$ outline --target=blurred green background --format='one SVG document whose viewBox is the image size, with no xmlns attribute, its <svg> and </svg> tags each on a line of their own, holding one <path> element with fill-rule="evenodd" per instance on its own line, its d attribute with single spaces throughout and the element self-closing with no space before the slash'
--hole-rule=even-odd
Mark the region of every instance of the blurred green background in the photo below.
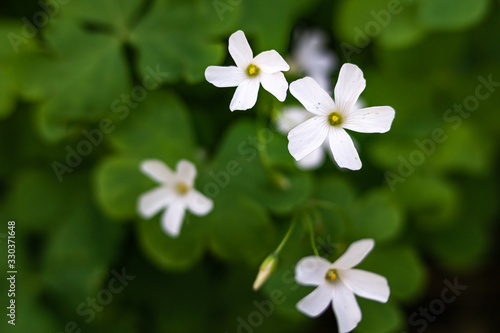
<svg viewBox="0 0 500 333">
<path fill-rule="evenodd" d="M 330 310 L 319 319 L 310 319 L 295 310 L 296 302 L 312 289 L 294 285 L 293 267 L 301 257 L 312 254 L 307 230 L 299 224 L 283 251 L 277 271 L 257 293 L 251 287 L 261 261 L 277 246 L 297 211 L 320 199 L 338 206 L 335 211 L 315 208 L 314 232 L 321 254 L 333 261 L 352 241 L 367 237 L 376 239 L 376 249 L 359 267 L 387 276 L 392 292 L 387 305 L 359 299 L 364 318 L 355 332 L 414 332 L 426 328 L 426 332 L 495 332 L 500 273 L 496 267 L 499 211 L 500 39 L 499 1 L 487 0 L 90 0 L 8 1 L 0 3 L 0 211 L 1 271 L 7 271 L 6 221 L 16 220 L 17 304 L 16 327 L 7 324 L 5 314 L 0 325 L 2 332 L 240 332 L 336 332 L 335 318 Z M 218 89 L 203 80 L 206 66 L 234 64 L 227 51 L 228 36 L 239 28 L 245 32 L 255 54 L 274 48 L 286 58 L 294 46 L 294 32 L 308 28 L 322 29 L 328 36 L 328 47 L 337 54 L 339 64 L 331 78 L 334 83 L 341 63 L 353 62 L 362 68 L 368 85 L 361 97 L 368 106 L 391 105 L 397 112 L 391 131 L 385 134 L 353 134 L 364 166 L 360 171 L 339 170 L 329 158 L 317 172 L 300 171 L 287 151 L 287 138 L 276 132 L 268 114 L 270 104 L 276 113 L 282 105 L 261 88 L 256 108 L 243 112 L 229 112 L 229 103 L 234 89 Z M 218 189 L 213 212 L 205 217 L 187 216 L 178 240 L 161 233 L 158 216 L 144 222 L 136 212 L 136 198 L 155 185 L 138 169 L 141 159 L 158 158 L 173 167 L 180 158 L 192 160 L 198 167 L 197 189 L 202 190 L 235 159 L 243 171 Z M 456 279 L 468 288 L 432 320 L 420 321 L 420 311 L 441 297 L 445 282 Z M 269 170 L 290 182 L 291 188 L 282 189 L 269 177 Z M 121 289 L 109 284 L 124 270 L 130 278 Z M 0 280 L 3 312 L 8 305 L 6 278 Z M 256 136 L 268 127 L 273 133 L 263 145 Z M 279 294 L 280 304 L 265 302 Z M 297 103 L 289 93 L 286 104 Z"/>
</svg>

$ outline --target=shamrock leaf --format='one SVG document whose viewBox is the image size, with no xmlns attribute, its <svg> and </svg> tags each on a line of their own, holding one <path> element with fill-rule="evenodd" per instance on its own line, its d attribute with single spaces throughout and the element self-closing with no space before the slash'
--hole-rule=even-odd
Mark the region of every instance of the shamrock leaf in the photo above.
<svg viewBox="0 0 500 333">
<path fill-rule="evenodd" d="M 206 67 L 221 61 L 225 50 L 222 45 L 214 40 L 210 33 L 209 24 L 201 5 L 193 6 L 192 2 L 178 1 L 156 0 L 146 15 L 139 23 L 130 36 L 130 43 L 137 49 L 138 57 L 138 69 L 145 76 L 144 68 L 148 66 L 158 66 L 168 73 L 167 81 L 172 82 L 182 77 L 189 81 L 199 81 L 203 78 L 203 74 Z"/>
<path fill-rule="evenodd" d="M 130 90 L 130 80 L 128 76 L 126 61 L 120 40 L 104 34 L 93 34 L 72 23 L 64 21 L 52 27 L 46 31 L 46 37 L 50 46 L 49 52 L 50 58 L 45 55 L 40 54 L 32 66 L 27 66 L 22 73 L 25 81 L 29 80 L 29 90 L 38 92 L 45 97 L 45 101 L 37 106 L 40 130 L 46 139 L 56 141 L 82 128 L 82 123 L 99 120 L 110 110 L 112 101 Z M 40 63 L 44 64 L 41 71 L 35 70 Z"/>
<path fill-rule="evenodd" d="M 472 25 L 478 22 L 486 15 L 489 4 L 489 0 L 463 0 L 459 1 L 447 0 L 421 0 L 418 18 L 421 24 L 426 28 L 439 29 L 462 29 Z"/>
</svg>

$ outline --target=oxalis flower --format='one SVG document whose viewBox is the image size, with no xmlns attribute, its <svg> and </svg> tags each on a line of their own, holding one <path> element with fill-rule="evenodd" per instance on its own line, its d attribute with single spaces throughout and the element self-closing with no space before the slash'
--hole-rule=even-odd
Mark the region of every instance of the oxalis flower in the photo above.
<svg viewBox="0 0 500 333">
<path fill-rule="evenodd" d="M 210 66 L 206 69 L 205 74 L 206 80 L 217 87 L 237 87 L 230 104 L 230 111 L 251 109 L 255 104 L 257 99 L 260 84 L 281 102 L 285 101 L 288 84 L 282 71 L 288 71 L 290 67 L 277 51 L 273 50 L 263 52 L 255 57 L 242 30 L 238 30 L 230 36 L 228 49 L 237 66 Z"/>
<path fill-rule="evenodd" d="M 332 303 L 333 311 L 337 320 L 339 332 L 349 332 L 354 329 L 361 320 L 362 316 L 361 311 L 354 295 L 384 303 L 389 299 L 390 290 L 386 278 L 374 273 L 352 268 L 361 262 L 374 246 L 374 241 L 370 239 L 363 239 L 351 244 L 345 253 L 333 263 L 321 257 L 311 256 L 301 259 L 295 267 L 295 278 L 298 283 L 307 286 L 318 286 L 310 294 L 297 303 L 298 310 L 311 317 L 318 317 Z"/>
<path fill-rule="evenodd" d="M 164 208 L 166 208 L 161 218 L 161 225 L 163 230 L 172 237 L 176 237 L 179 235 L 186 209 L 196 215 L 202 216 L 207 214 L 213 209 L 213 202 L 209 199 L 193 188 L 194 182 L 196 175 L 196 168 L 191 162 L 184 160 L 180 160 L 177 165 L 176 172 L 171 171 L 164 163 L 158 160 L 146 160 L 141 163 L 141 171 L 160 184 L 160 186 L 152 190 L 141 195 L 138 201 L 138 209 L 140 214 L 145 218 L 150 218 Z"/>
<path fill-rule="evenodd" d="M 328 139 L 330 148 L 335 160 L 340 167 L 358 171 L 362 165 L 356 149 L 352 140 L 345 130 L 346 129 L 364 133 L 383 133 L 389 130 L 395 115 L 394 109 L 388 106 L 382 106 L 357 109 L 355 105 L 366 84 L 362 71 L 355 64 L 344 64 L 340 71 L 339 78 L 334 90 L 335 102 L 310 76 L 290 83 L 290 92 L 314 116 L 291 130 L 288 134 L 289 143 L 288 147 L 291 154 L 297 161 L 310 154 L 317 149 Z"/>
</svg>

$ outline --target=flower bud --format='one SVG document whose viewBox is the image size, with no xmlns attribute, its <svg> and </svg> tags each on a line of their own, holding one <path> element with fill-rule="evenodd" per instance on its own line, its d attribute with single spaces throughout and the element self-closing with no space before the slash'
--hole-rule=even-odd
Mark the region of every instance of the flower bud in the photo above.
<svg viewBox="0 0 500 333">
<path fill-rule="evenodd" d="M 289 190 L 291 187 L 291 183 L 290 179 L 283 174 L 279 172 L 274 172 L 271 174 L 271 178 L 274 183 L 277 187 L 279 189 L 283 191 Z"/>
<path fill-rule="evenodd" d="M 278 258 L 276 253 L 272 253 L 265 259 L 264 260 L 260 266 L 258 274 L 253 286 L 254 291 L 258 290 L 265 281 L 272 275 L 276 268 L 278 263 Z"/>
</svg>

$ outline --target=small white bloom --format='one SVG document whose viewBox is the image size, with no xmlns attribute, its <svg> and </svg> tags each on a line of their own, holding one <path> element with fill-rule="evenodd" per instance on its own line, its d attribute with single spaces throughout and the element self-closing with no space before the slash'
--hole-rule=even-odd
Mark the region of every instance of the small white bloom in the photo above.
<svg viewBox="0 0 500 333">
<path fill-rule="evenodd" d="M 327 49 L 327 36 L 323 31 L 316 29 L 299 31 L 295 36 L 295 45 L 292 51 L 292 71 L 297 66 L 296 70 L 302 72 L 311 77 L 324 89 L 329 92 L 331 91 L 331 75 L 337 64 L 337 59 L 334 53 Z"/>
<path fill-rule="evenodd" d="M 290 130 L 314 116 L 315 115 L 309 112 L 304 108 L 299 106 L 285 106 L 280 114 L 276 118 L 275 120 L 278 131 L 283 134 L 287 134 Z M 320 168 L 325 159 L 325 154 L 329 154 L 333 160 L 333 156 L 329 147 L 329 143 L 325 140 L 321 146 L 321 148 L 315 150 L 297 162 L 298 167 L 303 170 L 310 170 Z M 360 99 L 355 103 L 354 109 L 359 109 L 364 107 L 364 102 Z"/>
<path fill-rule="evenodd" d="M 196 215 L 202 216 L 207 214 L 213 209 L 213 202 L 209 199 L 193 188 L 194 182 L 196 175 L 196 168 L 191 162 L 184 160 L 178 161 L 176 172 L 172 172 L 164 163 L 158 160 L 146 160 L 141 163 L 141 171 L 160 184 L 160 186 L 152 190 L 141 195 L 138 201 L 138 209 L 141 215 L 145 218 L 150 218 L 165 207 L 166 209 L 161 218 L 161 224 L 164 231 L 173 237 L 178 237 L 186 209 Z"/>
<path fill-rule="evenodd" d="M 390 291 L 386 278 L 377 274 L 362 270 L 352 268 L 361 262 L 374 246 L 374 241 L 370 239 L 363 239 L 351 244 L 344 254 L 333 263 L 321 257 L 311 256 L 301 259 L 295 267 L 295 278 L 298 283 L 307 286 L 318 286 L 315 290 L 297 303 L 298 310 L 311 317 L 316 317 L 323 313 L 331 303 L 338 323 L 339 333 L 349 332 L 354 329 L 361 320 L 362 316 L 361 311 L 354 295 L 384 303 L 389 299 Z"/>
<path fill-rule="evenodd" d="M 206 80 L 217 87 L 233 87 L 238 86 L 230 104 L 230 111 L 251 109 L 255 104 L 257 99 L 260 84 L 281 102 L 285 101 L 288 84 L 282 71 L 288 71 L 290 67 L 276 50 L 264 51 L 255 57 L 242 30 L 238 30 L 230 36 L 228 49 L 237 66 L 210 66 L 206 69 L 205 74 Z"/>
<path fill-rule="evenodd" d="M 395 115 L 394 109 L 388 106 L 372 107 L 357 109 L 355 105 L 366 84 L 362 71 L 356 66 L 352 64 L 344 64 L 340 71 L 339 78 L 334 90 L 335 101 L 310 76 L 295 81 L 290 84 L 290 91 L 304 106 L 314 116 L 291 130 L 288 135 L 289 143 L 288 147 L 291 154 L 296 160 L 300 160 L 317 149 L 328 139 L 331 151 L 335 160 L 340 167 L 359 171 L 362 165 L 353 141 L 344 129 L 365 133 L 383 133 L 389 130 Z"/>
</svg>

